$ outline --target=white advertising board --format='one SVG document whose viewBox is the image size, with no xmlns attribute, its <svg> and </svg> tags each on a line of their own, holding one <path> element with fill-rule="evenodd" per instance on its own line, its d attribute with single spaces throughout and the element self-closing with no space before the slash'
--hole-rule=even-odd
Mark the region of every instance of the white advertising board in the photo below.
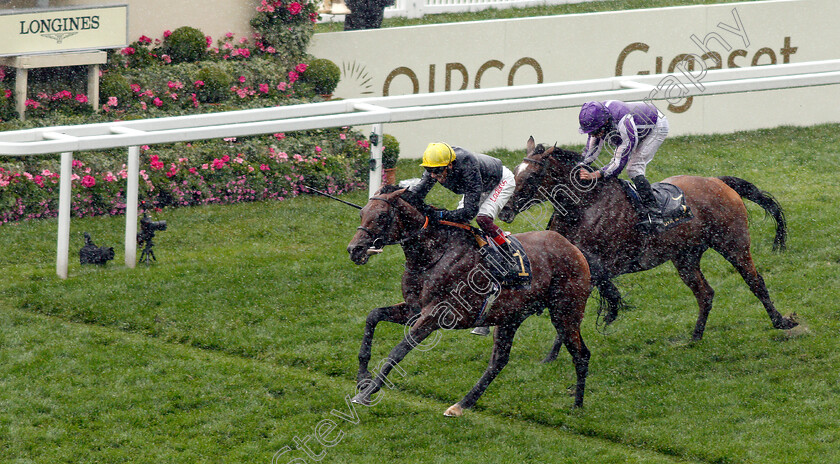
<svg viewBox="0 0 840 464">
<path fill-rule="evenodd" d="M 114 5 L 110 6 L 87 8 L 71 8 L 36 10 L 27 10 L 23 12 L 5 11 L 0 13 L 0 56 L 7 56 L 87 50 L 94 50 L 123 47 L 127 45 L 128 5 Z"/>
<path fill-rule="evenodd" d="M 833 25 L 840 16 L 840 3 L 833 0 L 778 0 L 499 20 L 316 34 L 308 53 L 335 61 L 343 72 L 334 96 L 343 98 L 396 95 L 567 81 L 636 74 L 671 74 L 685 86 L 702 86 L 702 68 L 713 69 L 792 63 L 840 58 L 840 30 Z M 825 122 L 840 122 L 840 86 L 821 87 L 696 97 L 675 101 L 654 102 L 669 117 L 672 135 L 728 132 L 785 125 L 808 125 Z M 541 142 L 584 143 L 583 136 L 577 133 L 577 109 L 568 109 L 390 124 L 384 130 L 400 139 L 402 157 L 419 157 L 428 141 L 444 141 L 482 152 L 496 147 L 521 148 L 530 134 Z M 696 54 L 706 61 L 693 72 L 682 72 L 679 64 L 689 54 Z"/>
</svg>

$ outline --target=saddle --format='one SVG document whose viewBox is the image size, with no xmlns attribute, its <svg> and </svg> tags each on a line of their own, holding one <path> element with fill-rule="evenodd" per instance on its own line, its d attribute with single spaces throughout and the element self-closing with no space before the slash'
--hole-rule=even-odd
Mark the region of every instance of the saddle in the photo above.
<svg viewBox="0 0 840 464">
<path fill-rule="evenodd" d="M 685 201 L 685 196 L 683 191 L 678 187 L 672 184 L 661 182 L 651 184 L 651 188 L 658 203 L 663 217 L 664 225 L 661 230 L 663 231 L 668 230 L 684 222 L 691 220 L 694 216 Z M 645 216 L 645 209 L 642 204 L 634 185 L 630 182 L 622 179 L 621 183 L 629 200 L 638 214 L 641 221 Z"/>
</svg>

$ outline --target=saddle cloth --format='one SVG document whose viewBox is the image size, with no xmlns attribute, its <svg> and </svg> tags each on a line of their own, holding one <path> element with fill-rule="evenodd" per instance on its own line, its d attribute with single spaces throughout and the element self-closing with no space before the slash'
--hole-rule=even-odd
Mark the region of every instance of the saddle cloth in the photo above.
<svg viewBox="0 0 840 464">
<path fill-rule="evenodd" d="M 479 251 L 482 256 L 486 268 L 500 287 L 518 289 L 530 289 L 531 275 L 531 263 L 520 241 L 507 232 L 505 232 L 513 250 L 512 255 L 505 252 L 484 234 L 482 230 L 468 224 L 456 223 L 448 221 L 439 221 L 440 224 L 457 227 L 468 231 L 472 233 L 479 247 Z"/>
<path fill-rule="evenodd" d="M 678 187 L 672 184 L 661 182 L 651 184 L 654 195 L 660 207 L 662 213 L 664 224 L 663 230 L 668 230 L 684 222 L 691 220 L 694 216 L 685 201 L 685 196 L 683 191 Z M 645 210 L 635 188 L 631 182 L 624 180 L 620 180 L 623 186 L 629 200 L 642 218 Z"/>
<path fill-rule="evenodd" d="M 500 285 L 505 288 L 522 289 L 530 289 L 531 275 L 531 263 L 520 241 L 513 236 L 507 235 L 514 253 L 510 254 L 505 252 L 491 240 L 484 237 L 479 240 L 480 252 L 484 258 L 484 262 L 486 267 Z"/>
</svg>

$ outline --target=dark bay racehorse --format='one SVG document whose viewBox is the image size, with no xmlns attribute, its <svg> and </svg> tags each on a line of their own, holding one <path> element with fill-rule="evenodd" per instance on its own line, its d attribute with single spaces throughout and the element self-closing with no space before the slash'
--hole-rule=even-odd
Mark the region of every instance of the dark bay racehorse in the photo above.
<svg viewBox="0 0 840 464">
<path fill-rule="evenodd" d="M 714 293 L 700 269 L 701 256 L 709 248 L 715 250 L 734 266 L 764 306 L 774 328 L 789 329 L 798 325 L 792 317 L 782 316 L 775 308 L 762 278 L 756 269 L 751 256 L 747 212 L 742 197 L 758 204 L 773 217 L 777 226 L 773 249 L 784 249 L 786 237 L 786 226 L 782 208 L 772 197 L 745 180 L 733 177 L 709 177 L 677 176 L 663 180 L 681 188 L 694 218 L 660 234 L 641 234 L 633 228 L 639 219 L 617 178 L 590 182 L 578 180 L 581 158 L 579 154 L 556 147 L 536 146 L 532 136 L 527 143 L 526 159 L 515 171 L 516 191 L 498 217 L 510 223 L 517 214 L 542 201 L 549 200 L 556 208 L 547 228 L 558 232 L 583 251 L 590 263 L 592 281 L 610 305 L 603 321 L 608 324 L 614 320 L 621 305 L 619 292 L 609 279 L 622 274 L 648 270 L 668 261 L 673 262 L 682 280 L 693 292 L 699 305 L 699 314 L 693 334 L 693 340 L 701 340 L 711 307 Z"/>
<path fill-rule="evenodd" d="M 351 260 L 357 264 L 366 264 L 371 248 L 391 244 L 401 244 L 406 258 L 405 271 L 402 277 L 403 303 L 375 309 L 369 314 L 359 357 L 359 392 L 352 401 L 370 405 L 371 396 L 380 389 L 388 374 L 414 347 L 423 344 L 422 351 L 428 351 L 437 340 L 424 341 L 437 329 L 466 329 L 474 327 L 492 286 L 492 278 L 484 264 L 473 233 L 454 224 L 434 224 L 402 196 L 406 191 L 385 187 L 361 211 L 361 225 L 347 247 Z M 551 320 L 557 331 L 557 343 L 565 345 L 571 355 L 577 378 L 574 406 L 582 406 L 590 353 L 581 338 L 580 326 L 591 289 L 589 267 L 583 254 L 558 233 L 549 230 L 516 234 L 531 260 L 532 280 L 529 290 L 503 289 L 485 315 L 484 325 L 496 326 L 493 351 L 486 371 L 469 393 L 444 413 L 449 416 L 460 416 L 463 410 L 473 406 L 487 387 L 507 363 L 515 332 L 527 317 L 548 308 Z M 368 367 L 374 330 L 379 321 L 387 321 L 410 326 L 405 337 L 380 364 L 381 371 L 372 380 Z"/>
</svg>

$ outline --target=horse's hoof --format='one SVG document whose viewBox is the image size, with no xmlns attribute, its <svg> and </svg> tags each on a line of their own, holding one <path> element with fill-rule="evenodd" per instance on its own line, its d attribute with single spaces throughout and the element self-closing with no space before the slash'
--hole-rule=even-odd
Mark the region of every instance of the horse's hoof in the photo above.
<svg viewBox="0 0 840 464">
<path fill-rule="evenodd" d="M 461 417 L 463 414 L 463 408 L 457 403 L 448 408 L 444 413 L 444 416 L 449 417 Z"/>
<path fill-rule="evenodd" d="M 784 330 L 788 330 L 793 328 L 799 325 L 798 317 L 796 313 L 792 313 L 787 316 L 782 317 L 782 319 L 773 326 L 777 329 Z"/>
<path fill-rule="evenodd" d="M 810 329 L 805 321 L 801 320 L 795 313 L 792 314 L 787 317 L 796 325 L 791 328 L 785 330 L 785 333 L 788 338 L 793 338 L 800 337 L 805 335 L 810 334 Z"/>
<path fill-rule="evenodd" d="M 368 381 L 372 379 L 372 374 L 368 371 L 364 371 L 366 372 L 359 372 L 357 375 L 357 386 L 361 386 L 362 382 Z"/>
<path fill-rule="evenodd" d="M 370 399 L 361 394 L 358 394 L 352 398 L 351 402 L 357 404 L 368 406 L 370 405 Z"/>
</svg>

